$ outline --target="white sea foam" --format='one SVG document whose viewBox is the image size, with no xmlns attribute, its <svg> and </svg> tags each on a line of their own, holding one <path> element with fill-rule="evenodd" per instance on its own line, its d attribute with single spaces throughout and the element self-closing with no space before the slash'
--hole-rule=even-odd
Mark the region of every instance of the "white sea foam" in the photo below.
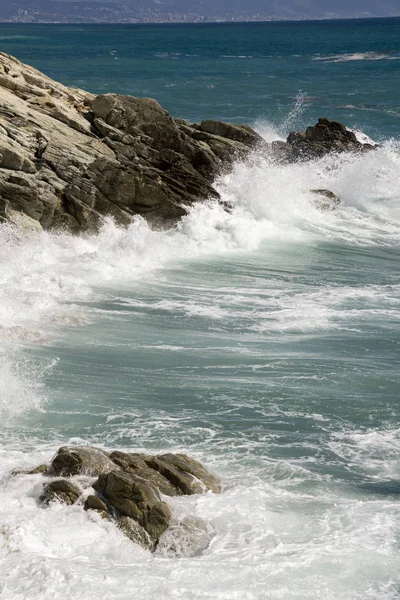
<svg viewBox="0 0 400 600">
<path fill-rule="evenodd" d="M 323 240 L 349 245 L 396 246 L 400 243 L 400 155 L 396 147 L 388 145 L 362 157 L 345 155 L 338 158 L 328 157 L 315 163 L 284 166 L 276 164 L 267 156 L 259 155 L 246 162 L 237 164 L 231 173 L 221 178 L 217 186 L 223 198 L 233 206 L 230 213 L 214 202 L 196 205 L 176 229 L 167 232 L 153 231 L 143 219 L 137 218 L 128 229 L 120 229 L 108 220 L 98 235 L 74 237 L 64 234 L 42 233 L 21 239 L 13 228 L 6 226 L 0 228 L 0 258 L 2 265 L 0 277 L 0 337 L 6 342 L 31 342 L 48 343 L 56 326 L 85 323 L 87 317 L 79 304 L 100 295 L 102 286 L 116 286 L 143 277 L 178 260 L 258 249 L 261 243 L 308 245 Z M 278 297 L 279 315 L 269 326 L 286 328 L 306 326 L 316 306 L 312 293 L 301 300 L 300 323 L 294 313 L 285 312 L 286 297 Z M 316 205 L 312 188 L 327 188 L 338 194 L 343 203 L 334 211 L 320 211 Z M 326 295 L 315 326 L 321 328 L 331 320 L 332 310 Z M 207 307 L 185 304 L 185 312 L 194 315 L 209 311 Z M 232 308 L 221 308 L 219 312 L 213 309 L 213 319 L 223 318 Z M 260 323 L 261 331 L 267 325 Z M 1 397 L 8 398 L 4 390 Z M 307 317 L 307 305 L 311 313 Z"/>
<path fill-rule="evenodd" d="M 199 328 L 207 340 L 171 338 L 131 339 L 131 344 L 159 357 L 162 352 L 180 357 L 196 353 L 213 358 L 190 370 L 189 379 L 195 379 L 199 368 L 206 387 L 213 385 L 219 409 L 206 405 L 203 414 L 173 398 L 174 409 L 110 406 L 109 413 L 99 413 L 98 428 L 67 429 L 71 439 L 47 440 L 22 435 L 1 445 L 0 557 L 4 574 L 0 586 L 2 600 L 70 598 L 74 600 L 129 600 L 133 594 L 149 600 L 199 599 L 240 600 L 282 599 L 385 600 L 399 598 L 398 547 L 400 507 L 393 494 L 375 493 L 373 488 L 347 487 L 329 474 L 343 464 L 363 480 L 398 477 L 399 432 L 386 424 L 359 428 L 314 406 L 303 409 L 285 406 L 285 398 L 266 402 L 278 381 L 318 387 L 324 375 L 314 371 L 298 373 L 285 370 L 284 361 L 265 346 L 247 348 L 245 339 L 269 340 L 279 333 L 354 331 L 366 322 L 394 324 L 399 312 L 399 282 L 306 286 L 313 274 L 295 269 L 296 260 L 307 266 L 307 250 L 329 244 L 342 251 L 398 250 L 400 242 L 400 159 L 397 146 L 389 144 L 363 156 L 329 157 L 311 164 L 279 166 L 267 155 L 257 155 L 217 181 L 222 197 L 233 206 L 229 212 L 213 202 L 196 205 L 178 227 L 167 232 L 152 230 L 141 217 L 124 230 L 107 221 L 97 236 L 41 233 L 22 239 L 12 227 L 0 227 L 0 337 L 3 344 L 0 373 L 0 417 L 12 426 L 24 411 L 41 407 L 70 422 L 82 409 L 65 401 L 62 408 L 46 405 L 42 376 L 55 366 L 46 359 L 34 363 L 23 356 L 25 345 L 45 348 L 67 327 L 90 323 L 95 313 L 87 306 L 111 295 L 117 308 L 156 312 L 208 324 Z M 37 508 L 41 476 L 9 476 L 11 468 L 32 466 L 49 460 L 57 443 L 86 443 L 89 439 L 103 446 L 139 441 L 134 450 L 185 451 L 189 439 L 199 458 L 217 469 L 224 479 L 225 491 L 221 496 L 209 495 L 171 500 L 177 520 L 191 514 L 205 521 L 210 536 L 194 551 L 176 527 L 174 544 L 183 558 L 172 558 L 167 546 L 152 556 L 135 546 L 112 525 L 76 507 Z M 210 270 L 223 258 L 251 271 L 258 263 L 271 267 L 268 282 L 257 275 L 246 284 L 185 280 L 196 259 L 210 260 Z M 164 297 L 125 298 L 122 292 L 157 272 L 168 288 L 171 270 L 183 276 L 177 293 Z M 343 201 L 335 210 L 321 211 L 315 203 L 314 187 L 332 189 Z M 153 364 L 152 374 L 168 391 L 170 366 Z M 298 422 L 306 422 L 311 440 L 290 438 Z M 230 397 L 226 382 L 249 391 L 241 397 Z M 282 446 L 294 456 L 271 458 L 268 451 Z M 243 429 L 223 430 L 221 419 L 243 423 Z M 263 402 L 252 396 L 265 371 Z M 232 343 L 232 324 L 240 324 L 240 343 Z M 276 258 L 286 259 L 285 281 Z M 216 367 L 213 361 L 216 355 L 229 358 Z M 117 384 L 117 362 L 110 370 Z M 283 430 L 267 429 L 270 422 Z"/>
<path fill-rule="evenodd" d="M 395 55 L 391 55 L 387 53 L 371 52 L 359 52 L 357 53 L 341 54 L 326 56 L 318 56 L 313 58 L 314 61 L 321 61 L 333 63 L 349 62 L 354 61 L 365 61 L 392 60 L 396 60 L 400 59 L 400 56 Z"/>
<path fill-rule="evenodd" d="M 7 495 L 7 504 L 1 504 L 0 552 L 4 573 L 1 585 L 1 600 L 15 600 L 28 597 L 34 600 L 48 600 L 67 596 L 76 600 L 93 600 L 97 598 L 127 600 L 132 597 L 132 591 L 144 598 L 161 600 L 211 597 L 220 600 L 231 598 L 257 600 L 265 598 L 265 585 L 269 586 L 267 598 L 328 598 L 339 600 L 374 598 L 395 599 L 399 582 L 393 575 L 396 571 L 397 557 L 394 550 L 398 533 L 399 505 L 390 499 L 360 499 L 344 496 L 339 489 L 302 492 L 298 486 L 302 478 L 307 482 L 307 471 L 292 478 L 286 469 L 275 481 L 253 478 L 241 471 L 242 482 L 228 487 L 223 494 L 170 499 L 175 515 L 181 519 L 190 514 L 204 521 L 209 531 L 209 538 L 193 557 L 185 538 L 179 538 L 179 529 L 169 535 L 178 535 L 173 546 L 187 555 L 184 560 L 170 556 L 163 544 L 154 556 L 131 544 L 112 524 L 82 510 L 81 506 L 65 507 L 54 505 L 44 510 L 38 508 L 36 502 L 41 489 L 40 476 L 2 477 L 2 489 Z M 23 455 L 15 451 L 4 456 L 3 467 L 25 463 Z M 49 460 L 48 451 L 29 457 L 38 461 Z"/>
</svg>

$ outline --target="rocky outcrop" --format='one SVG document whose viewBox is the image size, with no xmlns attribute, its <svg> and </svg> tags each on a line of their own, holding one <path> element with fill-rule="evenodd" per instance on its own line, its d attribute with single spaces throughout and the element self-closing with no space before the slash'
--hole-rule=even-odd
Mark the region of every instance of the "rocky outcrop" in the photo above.
<svg viewBox="0 0 400 600">
<path fill-rule="evenodd" d="M 68 88 L 6 54 L 0 52 L 0 221 L 9 221 L 26 230 L 64 228 L 73 232 L 96 231 L 105 216 L 111 216 L 118 224 L 128 225 L 136 214 L 158 223 L 171 224 L 187 213 L 189 207 L 195 202 L 220 198 L 213 184 L 218 174 L 229 168 L 235 160 L 244 158 L 256 149 L 264 149 L 276 160 L 287 162 L 315 159 L 331 152 L 363 151 L 373 146 L 361 144 L 353 133 L 342 124 L 322 119 L 304 132 L 290 134 L 286 142 L 267 143 L 247 125 L 237 125 L 207 119 L 198 124 L 191 124 L 182 119 L 172 118 L 154 99 L 112 94 L 95 96 L 79 89 Z"/>
<path fill-rule="evenodd" d="M 92 511 L 101 517 L 114 521 L 124 534 L 135 542 L 150 550 L 155 550 L 163 536 L 163 553 L 168 556 L 170 545 L 172 554 L 178 552 L 171 547 L 177 544 L 174 535 L 164 536 L 172 523 L 175 531 L 180 531 L 190 552 L 196 552 L 209 538 L 209 528 L 198 520 L 189 518 L 181 522 L 173 518 L 172 510 L 166 501 L 166 497 L 199 494 L 210 491 L 217 493 L 221 491 L 220 481 L 197 461 L 183 454 L 150 455 L 117 451 L 108 453 L 101 449 L 87 446 L 60 447 L 46 471 L 43 464 L 39 468 L 27 471 L 14 471 L 13 474 L 40 474 L 46 478 L 38 502 L 43 506 L 47 506 L 54 501 L 69 505 L 75 504 L 82 505 L 85 511 Z M 196 532 L 201 536 L 197 541 Z"/>
<path fill-rule="evenodd" d="M 320 118 L 315 126 L 309 126 L 305 132 L 293 132 L 289 134 L 286 142 L 273 142 L 272 145 L 281 159 L 289 162 L 293 162 L 317 159 L 322 157 L 327 154 L 349 152 L 364 152 L 372 149 L 376 146 L 366 143 L 361 143 L 357 138 L 354 132 L 348 129 L 341 123 L 324 118 Z"/>
<path fill-rule="evenodd" d="M 153 99 L 110 94 L 94 96 L 81 90 L 67 88 L 8 55 L 0 52 L 0 219 L 17 222 L 20 214 L 25 216 L 24 227 L 33 228 L 33 222 L 44 228 L 64 227 L 73 231 L 95 230 L 107 214 L 120 224 L 129 224 L 134 215 L 143 215 L 150 219 L 173 222 L 183 216 L 192 202 L 219 197 L 212 184 L 216 176 L 227 164 L 251 151 L 262 139 L 249 127 L 224 124 L 216 121 L 205 121 L 200 125 L 192 125 L 180 119 L 174 119 Z"/>
</svg>

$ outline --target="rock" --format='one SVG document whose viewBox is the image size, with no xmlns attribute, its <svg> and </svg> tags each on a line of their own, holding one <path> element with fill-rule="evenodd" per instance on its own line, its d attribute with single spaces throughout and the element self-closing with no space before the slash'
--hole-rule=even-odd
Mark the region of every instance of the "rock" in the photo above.
<svg viewBox="0 0 400 600">
<path fill-rule="evenodd" d="M 84 509 L 87 510 L 95 510 L 108 512 L 107 506 L 103 500 L 97 496 L 93 495 L 89 495 L 86 499 L 84 505 Z"/>
<path fill-rule="evenodd" d="M 42 464 L 30 470 L 16 469 L 15 469 L 10 473 L 13 475 L 19 475 L 21 474 L 28 475 L 45 474 L 48 470 L 49 466 L 46 464 Z"/>
<path fill-rule="evenodd" d="M 340 204 L 340 198 L 335 194 L 331 191 L 327 189 L 312 189 L 311 192 L 319 197 L 314 201 L 317 207 L 322 210 L 334 210 L 336 206 Z"/>
<path fill-rule="evenodd" d="M 117 523 L 118 526 L 125 535 L 134 542 L 146 549 L 153 550 L 156 548 L 154 542 L 144 528 L 136 521 L 132 518 L 125 516 L 121 516 L 123 517 L 118 518 Z"/>
<path fill-rule="evenodd" d="M 117 451 L 110 454 L 110 459 L 124 471 L 129 474 L 135 474 L 145 479 L 155 486 L 161 493 L 170 496 L 175 496 L 179 494 L 179 492 L 175 486 L 156 469 L 151 467 L 151 462 L 154 457 L 142 454 L 128 453 Z"/>
<path fill-rule="evenodd" d="M 264 144 L 264 139 L 247 125 L 238 125 L 212 120 L 203 120 L 200 125 L 200 130 L 204 132 L 210 133 L 223 138 L 227 138 L 234 141 L 240 142 L 247 146 L 253 147 Z"/>
<path fill-rule="evenodd" d="M 94 511 L 104 518 L 114 521 L 129 538 L 144 547 L 153 551 L 157 548 L 159 541 L 170 525 L 172 517 L 171 509 L 160 495 L 173 496 L 204 493 L 208 491 L 221 492 L 221 486 L 219 480 L 197 461 L 183 454 L 150 455 L 117 451 L 108 453 L 101 449 L 88 446 L 60 447 L 50 465 L 41 465 L 35 469 L 24 471 L 19 470 L 12 473 L 41 474 L 49 477 L 62 476 L 72 478 L 53 480 L 45 485 L 40 497 L 40 502 L 44 505 L 57 501 L 67 504 L 73 504 L 81 497 L 82 491 L 90 486 L 96 491 L 86 497 L 83 507 L 85 511 Z M 179 544 L 184 545 L 190 555 L 196 554 L 209 538 L 210 530 L 201 520 L 188 518 L 179 523 L 174 522 L 174 531 L 179 533 L 181 540 Z M 176 534 L 172 532 L 170 537 L 164 538 L 163 551 L 166 555 L 173 555 L 178 552 L 175 540 Z M 93 484 L 92 476 L 98 476 L 97 480 Z"/>
<path fill-rule="evenodd" d="M 88 446 L 74 446 L 70 447 L 61 447 L 52 461 L 49 469 L 48 474 L 52 476 L 62 476 L 83 475 L 98 476 L 96 475 L 107 473 L 118 468 L 110 459 L 106 452 L 97 448 Z"/>
<path fill-rule="evenodd" d="M 275 160 L 284 163 L 318 158 L 330 152 L 366 151 L 374 146 L 358 142 L 354 133 L 338 122 L 322 119 L 304 132 L 290 134 L 286 142 L 265 143 L 261 136 L 248 126 L 209 120 L 196 124 L 172 117 L 154 99 L 112 94 L 94 95 L 64 86 L 11 56 L 0 52 L 0 221 L 9 221 L 26 229 L 35 229 L 33 221 L 37 223 L 37 229 L 66 229 L 74 233 L 97 231 L 106 216 L 113 218 L 117 224 L 127 226 L 136 214 L 163 226 L 175 224 L 195 202 L 220 198 L 213 184 L 218 175 L 230 169 L 234 161 L 244 158 L 256 149 L 272 153 Z"/>
<path fill-rule="evenodd" d="M 168 478 L 173 481 L 175 486 L 184 494 L 195 494 L 210 491 L 218 494 L 221 490 L 221 486 L 219 480 L 203 467 L 198 461 L 183 454 L 166 454 L 159 455 L 153 460 L 146 463 L 153 466 Z"/>
<path fill-rule="evenodd" d="M 161 500 L 158 490 L 150 483 L 141 477 L 117 471 L 111 472 L 100 476 L 93 486 L 96 491 L 101 494 L 108 504 L 115 508 L 120 515 L 132 518 L 135 521 L 147 532 L 153 546 L 155 547 L 161 534 L 167 529 L 171 518 L 171 512 L 167 504 Z"/>
<path fill-rule="evenodd" d="M 193 203 L 211 198 L 220 199 L 213 185 L 214 179 L 227 164 L 251 151 L 262 138 L 247 126 L 226 124 L 215 121 L 204 121 L 202 126 L 192 126 L 184 120 L 174 119 L 153 99 L 111 94 L 93 96 L 81 90 L 67 88 L 5 53 L 0 53 L 0 197 L 4 207 L 0 219 L 27 226 L 29 222 L 18 219 L 17 212 L 26 215 L 44 229 L 63 227 L 73 232 L 96 231 L 106 216 L 111 216 L 119 225 L 128 225 L 136 213 L 156 222 L 174 223 L 184 215 Z M 18 180 L 12 178 L 17 172 L 23 176 Z"/>
<path fill-rule="evenodd" d="M 111 520 L 111 516 L 108 510 L 106 503 L 99 497 L 95 495 L 89 495 L 86 499 L 84 503 L 84 510 L 88 511 L 89 510 L 94 511 L 99 514 L 102 518 L 106 519 Z"/>
<path fill-rule="evenodd" d="M 370 150 L 374 147 L 370 144 L 364 144 L 359 142 L 354 132 L 349 130 L 341 123 L 324 118 L 320 118 L 315 126 L 308 127 L 305 132 L 294 132 L 290 133 L 287 139 L 287 144 L 291 147 L 290 156 L 290 160 L 307 160 L 319 158 L 329 153 L 358 152 Z"/>
<path fill-rule="evenodd" d="M 77 501 L 81 494 L 81 490 L 76 485 L 69 481 L 64 479 L 53 481 L 45 486 L 39 500 L 42 504 L 47 505 L 51 502 L 56 501 L 69 505 L 73 504 Z"/>
<path fill-rule="evenodd" d="M 213 536 L 213 532 L 211 528 L 203 519 L 196 517 L 185 517 L 183 520 L 172 524 L 162 535 L 157 546 L 157 554 L 167 558 L 182 557 L 192 557 L 200 554 L 208 547 Z"/>
<path fill-rule="evenodd" d="M 110 457 L 124 472 L 136 474 L 150 482 L 162 493 L 171 496 L 203 493 L 210 490 L 218 493 L 220 489 L 219 481 L 197 461 L 182 454 L 170 454 L 155 456 L 140 454 L 132 454 L 120 452 L 113 452 Z"/>
</svg>

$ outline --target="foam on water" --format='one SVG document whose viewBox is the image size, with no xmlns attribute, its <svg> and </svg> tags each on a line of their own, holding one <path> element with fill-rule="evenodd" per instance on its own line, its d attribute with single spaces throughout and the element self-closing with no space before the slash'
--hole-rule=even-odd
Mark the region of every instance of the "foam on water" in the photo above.
<svg viewBox="0 0 400 600">
<path fill-rule="evenodd" d="M 218 188 L 230 211 L 213 202 L 198 204 L 172 231 L 155 231 L 140 217 L 124 230 L 107 221 L 98 235 L 74 237 L 64 234 L 42 233 L 23 238 L 10 226 L 0 227 L 0 336 L 3 345 L 0 372 L 0 416 L 8 421 L 11 432 L 1 445 L 0 557 L 5 574 L 0 583 L 2 600 L 61 598 L 127 600 L 133 595 L 160 600 L 213 598 L 234 600 L 289 599 L 388 600 L 399 597 L 398 550 L 400 511 L 397 495 L 399 429 L 382 420 L 355 427 L 349 407 L 317 404 L 320 393 L 341 386 L 340 358 L 333 354 L 331 370 L 318 371 L 316 357 L 294 346 L 292 351 L 305 366 L 296 373 L 287 366 L 290 356 L 277 345 L 282 331 L 289 335 L 346 334 L 394 326 L 400 307 L 399 281 L 352 284 L 347 281 L 308 285 L 314 274 L 306 270 L 308 249 L 330 244 L 341 251 L 362 252 L 398 251 L 400 242 L 400 155 L 393 141 L 363 156 L 329 157 L 311 164 L 280 166 L 269 155 L 255 155 L 218 181 Z M 194 554 L 177 527 L 174 546 L 182 558 L 172 558 L 167 541 L 153 556 L 130 543 L 113 525 L 74 507 L 37 508 L 41 476 L 9 476 L 12 467 L 30 467 L 50 459 L 55 447 L 65 443 L 94 443 L 133 450 L 129 440 L 138 440 L 134 450 L 186 451 L 188 445 L 223 477 L 225 493 L 172 500 L 177 519 L 191 515 L 206 521 L 208 539 Z M 192 365 L 189 375 L 199 386 L 198 405 L 119 407 L 116 402 L 103 416 L 99 397 L 97 407 L 68 404 L 54 407 L 42 382 L 54 366 L 44 351 L 34 363 L 24 348 L 51 348 L 70 326 L 93 323 L 93 345 L 109 344 L 110 355 L 119 345 L 177 358 L 176 362 L 158 365 L 164 386 L 175 373 L 184 373 L 181 356 L 228 357 L 224 363 Z M 101 329 L 96 330 L 97 308 L 112 295 L 113 303 L 107 314 L 116 327 L 127 309 L 162 319 L 164 315 L 204 324 L 207 337 L 165 338 L 120 340 L 118 334 L 103 341 Z M 94 420 L 98 410 L 102 427 L 70 431 L 70 440 L 34 429 L 17 428 L 22 413 L 41 409 L 48 420 L 54 414 L 71 420 L 85 410 Z M 202 260 L 209 260 L 215 270 L 222 259 L 249 272 L 249 284 L 213 280 L 190 274 Z M 165 287 L 165 298 L 122 294 L 138 281 L 150 280 L 156 272 Z M 309 406 L 285 406 L 284 397 L 269 398 L 281 382 L 295 391 L 308 386 Z M 311 189 L 329 188 L 342 199 L 336 210 L 320 210 Z M 257 263 L 271 267 L 267 282 L 258 275 Z M 202 395 L 206 380 L 215 397 L 215 406 Z M 101 373 L 88 374 L 84 385 L 90 386 Z M 360 360 L 351 376 L 357 377 L 365 364 Z M 233 339 L 232 323 L 239 329 L 240 343 Z M 223 429 L 230 419 L 240 427 Z M 240 396 L 233 395 L 233 388 L 247 390 Z M 183 280 L 174 283 L 170 269 Z M 84 362 L 87 345 L 77 357 Z M 271 351 L 265 341 L 277 343 Z M 267 123 L 258 130 L 272 131 Z"/>
<path fill-rule="evenodd" d="M 373 52 L 355 52 L 357 53 L 344 54 L 340 54 L 321 57 L 314 57 L 313 60 L 318 61 L 323 61 L 329 63 L 337 63 L 357 61 L 367 61 L 392 60 L 399 60 L 400 56 L 396 55 L 392 55 L 387 53 Z"/>
</svg>

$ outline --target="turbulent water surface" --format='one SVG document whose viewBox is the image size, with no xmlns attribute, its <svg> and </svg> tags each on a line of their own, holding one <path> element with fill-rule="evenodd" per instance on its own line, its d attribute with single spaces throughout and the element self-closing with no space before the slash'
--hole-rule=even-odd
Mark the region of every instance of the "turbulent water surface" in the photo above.
<svg viewBox="0 0 400 600">
<path fill-rule="evenodd" d="M 153 231 L 140 217 L 126 230 L 107 222 L 97 236 L 72 237 L 62 233 L 23 237 L 8 226 L 0 227 L 0 415 L 1 419 L 0 592 L 2 600 L 32 599 L 115 600 L 269 599 L 384 600 L 400 598 L 400 406 L 399 402 L 400 300 L 400 164 L 399 139 L 400 20 L 219 26 L 114 27 L 0 26 L 2 48 L 65 82 L 99 92 L 114 91 L 154 96 L 175 114 L 194 119 L 216 117 L 251 123 L 268 139 L 277 139 L 322 115 L 339 118 L 383 143 L 380 149 L 360 157 L 329 157 L 312 164 L 275 166 L 263 155 L 254 156 L 217 182 L 223 198 L 234 205 L 230 214 L 214 203 L 199 204 L 174 230 Z M 32 466 L 49 460 L 58 446 L 69 443 L 142 451 L 184 451 L 203 461 L 224 480 L 223 494 L 173 499 L 175 515 L 194 514 L 207 520 L 213 533 L 210 545 L 196 556 L 189 556 L 183 539 L 176 558 L 160 549 L 153 555 L 132 544 L 110 524 L 90 516 L 79 507 L 37 508 L 40 476 L 9 476 L 11 468 Z M 311 188 L 330 188 L 343 201 L 335 211 L 320 211 Z"/>
</svg>

